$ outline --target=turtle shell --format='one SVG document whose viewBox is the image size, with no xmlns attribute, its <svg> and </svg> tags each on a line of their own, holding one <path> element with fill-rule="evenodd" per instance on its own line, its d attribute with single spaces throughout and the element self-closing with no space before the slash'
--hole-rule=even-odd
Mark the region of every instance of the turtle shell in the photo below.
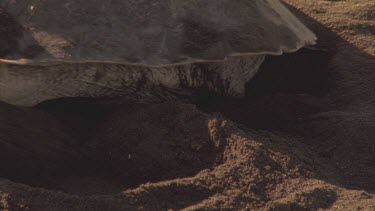
<svg viewBox="0 0 375 211">
<path fill-rule="evenodd" d="M 298 50 L 301 46 L 315 44 L 316 36 L 277 0 L 126 0 L 0 0 L 0 24 L 4 25 L 6 20 L 10 23 L 7 27 L 3 27 L 0 41 L 5 47 L 0 52 L 0 61 L 4 63 L 27 64 L 56 63 L 62 62 L 75 63 L 83 63 L 87 62 L 129 64 L 147 66 L 162 66 L 224 60 L 230 56 L 269 54 L 279 54 Z"/>
</svg>

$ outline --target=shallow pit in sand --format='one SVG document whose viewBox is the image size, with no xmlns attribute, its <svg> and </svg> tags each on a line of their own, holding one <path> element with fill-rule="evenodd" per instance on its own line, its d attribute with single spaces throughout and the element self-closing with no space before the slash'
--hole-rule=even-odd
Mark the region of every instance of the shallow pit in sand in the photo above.
<svg viewBox="0 0 375 211">
<path fill-rule="evenodd" d="M 20 149 L 31 152 L 18 159 L 19 166 L 15 165 L 6 169 L 7 173 L 3 177 L 33 186 L 76 194 L 106 194 L 117 193 L 144 183 L 168 180 L 193 176 L 203 169 L 209 169 L 221 162 L 222 149 L 210 133 L 210 117 L 200 112 L 192 105 L 169 103 L 164 103 L 152 105 L 131 103 L 109 104 L 99 100 L 89 99 L 61 99 L 43 103 L 33 109 L 18 108 L 6 105 L 12 109 L 8 113 L 9 118 L 5 125 L 13 125 L 17 128 L 33 125 L 33 129 L 8 138 L 24 139 L 25 145 L 7 151 L 10 155 Z M 31 116 L 21 121 L 13 121 L 9 116 L 22 115 Z M 39 130 L 39 134 L 31 134 Z M 12 132 L 8 132 L 8 136 L 12 136 Z M 41 125 L 42 120 L 47 123 Z"/>
</svg>

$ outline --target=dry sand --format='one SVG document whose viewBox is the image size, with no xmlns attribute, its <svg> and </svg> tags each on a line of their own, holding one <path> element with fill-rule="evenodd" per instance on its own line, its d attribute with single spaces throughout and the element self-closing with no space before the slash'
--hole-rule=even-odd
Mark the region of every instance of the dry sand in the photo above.
<svg viewBox="0 0 375 211">
<path fill-rule="evenodd" d="M 190 103 L 158 102 L 143 104 L 124 102 L 120 99 L 69 99 L 46 102 L 34 108 L 22 108 L 0 103 L 0 210 L 233 210 L 375 210 L 375 0 L 314 1 L 308 0 L 287 0 L 290 9 L 319 36 L 319 42 L 315 49 L 307 49 L 280 57 L 268 57 L 259 74 L 248 86 L 248 96 L 244 99 L 221 99 L 210 96 L 202 96 Z"/>
</svg>

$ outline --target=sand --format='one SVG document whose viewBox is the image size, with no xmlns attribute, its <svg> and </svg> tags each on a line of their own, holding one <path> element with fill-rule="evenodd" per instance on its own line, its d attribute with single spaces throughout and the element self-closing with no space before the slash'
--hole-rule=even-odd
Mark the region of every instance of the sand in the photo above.
<svg viewBox="0 0 375 211">
<path fill-rule="evenodd" d="M 21 108 L 0 102 L 0 210 L 220 210 L 375 210 L 375 2 L 370 0 L 332 1 L 287 0 L 290 9 L 319 36 L 318 46 L 279 57 L 268 57 L 256 78 L 247 85 L 247 97 L 240 99 L 222 99 L 205 95 L 193 100 L 140 103 L 128 102 L 121 99 L 64 99 L 45 102 L 33 108 Z"/>
</svg>

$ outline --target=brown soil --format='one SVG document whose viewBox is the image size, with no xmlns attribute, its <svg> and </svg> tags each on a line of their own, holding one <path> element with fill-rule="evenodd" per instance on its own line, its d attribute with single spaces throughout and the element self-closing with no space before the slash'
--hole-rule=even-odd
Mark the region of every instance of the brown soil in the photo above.
<svg viewBox="0 0 375 211">
<path fill-rule="evenodd" d="M 248 84 L 248 96 L 244 99 L 222 99 L 211 96 L 202 96 L 191 103 L 159 102 L 144 104 L 125 102 L 120 99 L 63 99 L 43 103 L 34 108 L 22 108 L 0 103 L 0 112 L 0 210 L 210 210 L 375 210 L 375 22 L 374 18 L 375 2 L 371 0 L 331 1 L 287 0 L 290 9 L 304 21 L 320 38 L 317 47 L 278 57 L 268 57 L 256 78 Z"/>
</svg>

